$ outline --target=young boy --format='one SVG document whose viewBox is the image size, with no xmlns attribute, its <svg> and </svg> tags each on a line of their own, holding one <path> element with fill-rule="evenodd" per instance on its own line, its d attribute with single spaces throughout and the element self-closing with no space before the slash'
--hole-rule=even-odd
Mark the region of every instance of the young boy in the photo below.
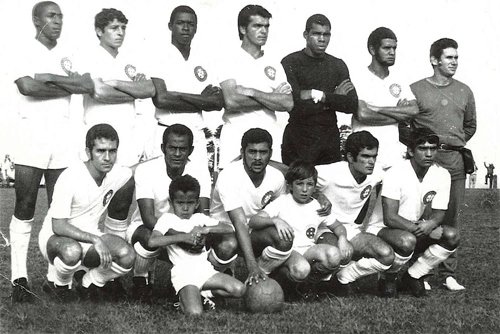
<svg viewBox="0 0 500 334">
<path fill-rule="evenodd" d="M 353 250 L 346 238 L 346 230 L 342 224 L 329 216 L 321 217 L 316 213 L 320 206 L 317 200 L 313 199 L 312 195 L 315 190 L 318 174 L 314 166 L 308 162 L 297 160 L 291 164 L 285 177 L 289 193 L 278 198 L 249 220 L 249 226 L 255 230 L 263 229 L 269 226 L 276 226 L 281 239 L 293 241 L 292 252 L 290 256 L 279 270 L 278 278 L 285 287 L 291 283 L 297 283 L 306 281 L 310 283 L 317 283 L 322 280 L 328 280 L 334 272 L 338 270 L 340 264 L 349 262 Z M 315 244 L 315 238 L 318 227 L 323 221 L 338 238 L 338 247 L 327 244 Z"/>
<path fill-rule="evenodd" d="M 170 259 L 173 265 L 171 272 L 172 283 L 179 297 L 181 311 L 188 315 L 199 315 L 204 311 L 200 295 L 200 290 L 209 290 L 204 296 L 216 295 L 217 296 L 239 298 L 245 293 L 245 285 L 231 276 L 216 271 L 207 259 L 207 252 L 204 246 L 206 235 L 214 233 L 220 234 L 233 232 L 232 226 L 212 219 L 203 214 L 193 214 L 199 204 L 200 185 L 197 180 L 189 175 L 184 175 L 172 181 L 169 188 L 169 195 L 174 214 L 166 213 L 159 219 L 148 242 L 148 247 L 166 247 Z"/>
</svg>

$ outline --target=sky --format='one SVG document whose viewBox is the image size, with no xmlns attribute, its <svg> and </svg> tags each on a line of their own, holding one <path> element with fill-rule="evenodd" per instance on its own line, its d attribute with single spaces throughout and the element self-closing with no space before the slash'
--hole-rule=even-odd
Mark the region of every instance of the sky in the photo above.
<svg viewBox="0 0 500 334">
<path fill-rule="evenodd" d="M 313 0 L 282 0 L 250 2 L 239 0 L 188 0 L 184 1 L 142 0 L 62 0 L 57 1 L 64 15 L 63 31 L 59 43 L 67 44 L 77 52 L 97 43 L 93 25 L 94 16 L 103 8 L 113 7 L 122 10 L 129 20 L 126 39 L 122 48 L 146 60 L 158 48 L 171 41 L 167 25 L 171 10 L 181 4 L 190 6 L 198 13 L 198 30 L 193 43 L 206 50 L 208 56 L 216 58 L 229 50 L 240 46 L 237 30 L 237 14 L 248 3 L 259 3 L 272 13 L 270 35 L 265 49 L 285 56 L 290 53 L 301 49 L 306 45 L 302 35 L 307 17 L 317 13 L 325 14 L 332 22 L 332 35 L 328 52 L 344 60 L 351 72 L 365 68 L 372 61 L 366 47 L 366 41 L 371 31 L 381 26 L 391 28 L 398 37 L 397 59 L 394 68 L 405 72 L 409 80 L 413 82 L 432 75 L 432 68 L 429 62 L 429 46 L 437 39 L 447 37 L 455 39 L 459 45 L 459 67 L 455 78 L 467 84 L 474 93 L 476 101 L 478 128 L 476 134 L 467 145 L 473 152 L 479 170 L 477 186 L 484 186 L 483 180 L 486 172 L 482 162 L 493 163 L 500 169 L 499 131 L 500 127 L 500 102 L 496 97 L 499 92 L 500 40 L 500 2 L 496 0 L 353 0 L 349 1 Z M 16 130 L 17 114 L 16 91 L 10 71 L 16 61 L 16 55 L 23 52 L 23 45 L 36 35 L 31 19 L 31 10 L 36 1 L 2 1 L 5 15 L 0 24 L 5 43 L 0 52 L 0 112 L 2 116 L 0 136 L 0 157 L 12 152 L 12 137 Z M 78 111 L 82 107 L 77 97 L 71 107 Z M 339 125 L 350 123 L 350 117 L 341 117 Z"/>
</svg>

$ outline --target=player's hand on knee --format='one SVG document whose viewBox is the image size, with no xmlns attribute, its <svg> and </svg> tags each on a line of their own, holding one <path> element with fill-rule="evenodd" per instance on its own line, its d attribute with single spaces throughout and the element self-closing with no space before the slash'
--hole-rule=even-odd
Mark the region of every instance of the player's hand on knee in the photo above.
<svg viewBox="0 0 500 334">
<path fill-rule="evenodd" d="M 339 250 L 341 255 L 341 263 L 347 263 L 351 260 L 354 250 L 354 249 L 351 243 L 344 237 L 345 238 L 339 238 L 338 245 Z"/>
<path fill-rule="evenodd" d="M 94 243 L 94 247 L 99 256 L 100 260 L 100 266 L 107 268 L 111 266 L 112 260 L 112 256 L 110 251 L 101 238 L 97 238 L 96 242 Z"/>
<path fill-rule="evenodd" d="M 317 200 L 321 206 L 321 208 L 317 210 L 318 215 L 321 216 L 326 216 L 330 215 L 332 206 L 331 202 L 328 199 L 324 194 L 320 193 L 319 193 L 317 197 Z"/>
<path fill-rule="evenodd" d="M 278 232 L 278 234 L 281 240 L 289 241 L 293 241 L 294 237 L 294 233 L 293 229 L 287 222 L 280 218 L 276 217 L 272 219 Z"/>
</svg>

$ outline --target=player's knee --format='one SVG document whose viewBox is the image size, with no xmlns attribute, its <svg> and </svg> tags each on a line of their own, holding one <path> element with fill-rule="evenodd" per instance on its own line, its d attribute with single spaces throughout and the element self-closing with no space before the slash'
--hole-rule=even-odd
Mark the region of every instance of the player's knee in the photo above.
<svg viewBox="0 0 500 334">
<path fill-rule="evenodd" d="M 393 249 L 388 245 L 387 244 L 383 245 L 383 244 L 378 247 L 377 246 L 376 253 L 377 257 L 376 258 L 378 261 L 385 265 L 391 265 L 393 262 L 395 257 Z"/>
<path fill-rule="evenodd" d="M 60 248 L 58 256 L 62 261 L 63 263 L 67 265 L 72 266 L 76 265 L 81 258 L 82 254 L 82 249 L 79 243 L 75 242 L 71 242 L 73 243 L 67 243 L 63 245 L 60 246 Z"/>
<path fill-rule="evenodd" d="M 238 242 L 235 235 L 233 234 L 228 234 L 224 236 L 224 237 L 217 245 L 213 245 L 213 247 L 218 257 L 223 260 L 227 260 L 233 257 L 237 252 L 238 246 Z"/>
<path fill-rule="evenodd" d="M 311 267 L 309 263 L 306 261 L 301 261 L 294 264 L 289 267 L 290 272 L 290 276 L 294 281 L 299 282 L 303 281 L 307 278 L 311 271 Z"/>
<path fill-rule="evenodd" d="M 203 313 L 203 307 L 200 305 L 183 305 L 183 313 L 188 316 L 201 316 Z"/>
<path fill-rule="evenodd" d="M 237 298 L 241 298 L 244 294 L 246 290 L 246 285 L 241 282 L 237 280 L 234 280 L 236 281 L 232 284 L 230 284 L 228 288 L 227 287 L 228 292 L 232 297 Z"/>
<path fill-rule="evenodd" d="M 457 229 L 451 227 L 445 226 L 444 228 L 443 226 L 443 231 L 442 238 L 450 248 L 455 248 L 459 245 L 460 241 L 460 236 Z"/>
<path fill-rule="evenodd" d="M 416 238 L 413 234 L 409 233 L 405 233 L 403 234 L 402 234 L 397 242 L 397 245 L 395 245 L 399 253 L 406 256 L 410 255 L 413 252 L 416 245 Z"/>
<path fill-rule="evenodd" d="M 120 266 L 127 269 L 132 267 L 135 261 L 136 254 L 134 250 L 131 245 L 124 243 L 119 247 L 117 247 L 116 254 L 116 263 Z"/>
<path fill-rule="evenodd" d="M 325 267 L 330 271 L 340 268 L 339 267 L 342 259 L 341 256 L 339 249 L 335 247 L 330 247 L 325 253 Z"/>
</svg>

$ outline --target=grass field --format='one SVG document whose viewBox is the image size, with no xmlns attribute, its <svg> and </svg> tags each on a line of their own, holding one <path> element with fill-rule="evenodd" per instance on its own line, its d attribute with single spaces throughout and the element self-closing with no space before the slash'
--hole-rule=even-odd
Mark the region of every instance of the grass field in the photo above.
<svg viewBox="0 0 500 334">
<path fill-rule="evenodd" d="M 346 298 L 333 298 L 312 303 L 285 304 L 282 313 L 275 315 L 254 315 L 243 312 L 242 301 L 230 301 L 223 310 L 205 314 L 201 317 L 193 319 L 187 318 L 165 306 L 167 267 L 162 263 L 158 265 L 155 286 L 156 304 L 151 306 L 129 302 L 75 303 L 60 305 L 50 300 L 41 287 L 46 271 L 46 264 L 39 251 L 36 238 L 46 211 L 45 189 L 40 189 L 39 204 L 35 218 L 36 224 L 32 236 L 28 261 L 28 268 L 33 291 L 38 297 L 34 304 L 24 305 L 11 305 L 9 297 L 10 291 L 10 247 L 0 247 L 0 333 L 7 333 L 496 333 L 500 332 L 500 274 L 499 267 L 500 197 L 498 191 L 478 190 L 467 190 L 461 218 L 462 226 L 462 241 L 460 249 L 459 279 L 468 289 L 462 292 L 452 293 L 436 287 L 434 282 L 433 289 L 427 297 L 419 299 L 403 294 L 397 299 L 382 299 L 376 296 L 376 276 L 368 277 L 360 281 L 361 294 Z M 13 189 L 0 189 L 0 231 L 8 236 L 8 227 L 13 210 L 14 195 Z M 246 276 L 241 261 L 236 274 L 241 278 Z M 131 286 L 130 274 L 124 281 L 126 288 Z"/>
</svg>

